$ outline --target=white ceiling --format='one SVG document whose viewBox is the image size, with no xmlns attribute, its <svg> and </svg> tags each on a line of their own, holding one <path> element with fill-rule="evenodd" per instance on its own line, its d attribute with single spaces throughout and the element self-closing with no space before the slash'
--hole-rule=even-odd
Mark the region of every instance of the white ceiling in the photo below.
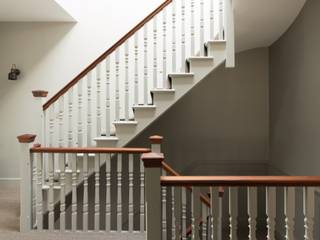
<svg viewBox="0 0 320 240">
<path fill-rule="evenodd" d="M 240 51 L 253 48 L 270 46 L 275 41 L 283 34 L 294 21 L 307 0 L 234 0 L 235 6 L 235 21 L 236 47 L 237 51 Z"/>
<path fill-rule="evenodd" d="M 58 3 L 54 0 L 0 0 L 0 22 L 72 22 L 76 20 Z"/>
</svg>

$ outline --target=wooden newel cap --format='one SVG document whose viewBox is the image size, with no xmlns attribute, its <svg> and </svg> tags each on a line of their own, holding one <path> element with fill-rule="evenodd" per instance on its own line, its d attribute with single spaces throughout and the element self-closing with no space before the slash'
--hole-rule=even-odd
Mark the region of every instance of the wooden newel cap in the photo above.
<svg viewBox="0 0 320 240">
<path fill-rule="evenodd" d="M 34 141 L 36 137 L 36 135 L 32 134 L 24 134 L 22 135 L 21 135 L 17 137 L 19 142 L 22 143 L 29 143 L 34 142 Z"/>
<path fill-rule="evenodd" d="M 163 137 L 158 135 L 154 135 L 154 136 L 149 137 L 149 141 L 150 140 L 152 144 L 161 144 L 163 139 Z"/>
<path fill-rule="evenodd" d="M 36 90 L 32 91 L 33 96 L 36 97 L 40 97 L 44 98 L 47 97 L 48 93 L 48 91 L 42 90 Z"/>
<path fill-rule="evenodd" d="M 164 159 L 164 157 L 163 153 L 156 153 L 150 152 L 152 153 L 144 153 L 141 158 L 141 159 L 144 163 L 144 166 L 147 168 L 160 168 L 162 167 L 162 163 Z"/>
</svg>

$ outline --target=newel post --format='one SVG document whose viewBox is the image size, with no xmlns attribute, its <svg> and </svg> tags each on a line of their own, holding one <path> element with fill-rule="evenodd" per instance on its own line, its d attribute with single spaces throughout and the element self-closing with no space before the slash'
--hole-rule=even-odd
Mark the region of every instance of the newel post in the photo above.
<svg viewBox="0 0 320 240">
<path fill-rule="evenodd" d="M 33 90 L 32 92 L 33 96 L 35 99 L 39 113 L 38 112 L 38 117 L 40 117 L 41 125 L 41 130 L 40 128 L 38 139 L 40 143 L 44 146 L 46 146 L 45 141 L 45 122 L 46 120 L 45 111 L 44 111 L 42 106 L 44 105 L 46 98 L 48 94 L 48 91 L 40 90 Z"/>
<path fill-rule="evenodd" d="M 30 231 L 32 228 L 32 170 L 32 162 L 30 150 L 34 141 L 36 135 L 30 134 L 25 134 L 17 137 L 20 144 L 21 159 L 20 160 L 20 231 L 23 232 Z"/>
<path fill-rule="evenodd" d="M 162 165 L 162 161 L 165 159 L 162 153 L 150 152 L 152 153 L 146 153 L 142 155 L 141 160 L 143 161 L 145 169 L 145 196 L 146 218 L 146 240 L 161 240 L 162 238 L 161 219 L 162 221 L 161 212 L 162 214 L 161 205 L 161 185 L 160 181 Z"/>
<path fill-rule="evenodd" d="M 149 137 L 149 139 L 151 143 L 151 151 L 157 153 L 161 153 L 161 146 L 163 139 L 163 137 L 158 135 L 154 135 L 154 136 Z"/>
</svg>

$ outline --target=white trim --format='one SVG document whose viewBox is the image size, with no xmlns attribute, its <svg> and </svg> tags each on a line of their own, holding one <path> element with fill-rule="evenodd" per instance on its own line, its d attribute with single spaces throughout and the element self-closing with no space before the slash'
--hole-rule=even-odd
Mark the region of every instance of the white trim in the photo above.
<svg viewBox="0 0 320 240">
<path fill-rule="evenodd" d="M 19 181 L 22 179 L 20 178 L 0 178 L 0 181 Z"/>
</svg>

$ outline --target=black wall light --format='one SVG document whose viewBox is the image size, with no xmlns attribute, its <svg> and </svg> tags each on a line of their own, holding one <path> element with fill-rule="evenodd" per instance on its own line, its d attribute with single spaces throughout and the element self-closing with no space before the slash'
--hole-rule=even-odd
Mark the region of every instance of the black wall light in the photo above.
<svg viewBox="0 0 320 240">
<path fill-rule="evenodd" d="M 16 68 L 16 66 L 17 65 L 13 64 L 10 72 L 8 75 L 8 79 L 11 80 L 17 80 L 19 75 L 20 75 L 20 70 Z"/>
</svg>

